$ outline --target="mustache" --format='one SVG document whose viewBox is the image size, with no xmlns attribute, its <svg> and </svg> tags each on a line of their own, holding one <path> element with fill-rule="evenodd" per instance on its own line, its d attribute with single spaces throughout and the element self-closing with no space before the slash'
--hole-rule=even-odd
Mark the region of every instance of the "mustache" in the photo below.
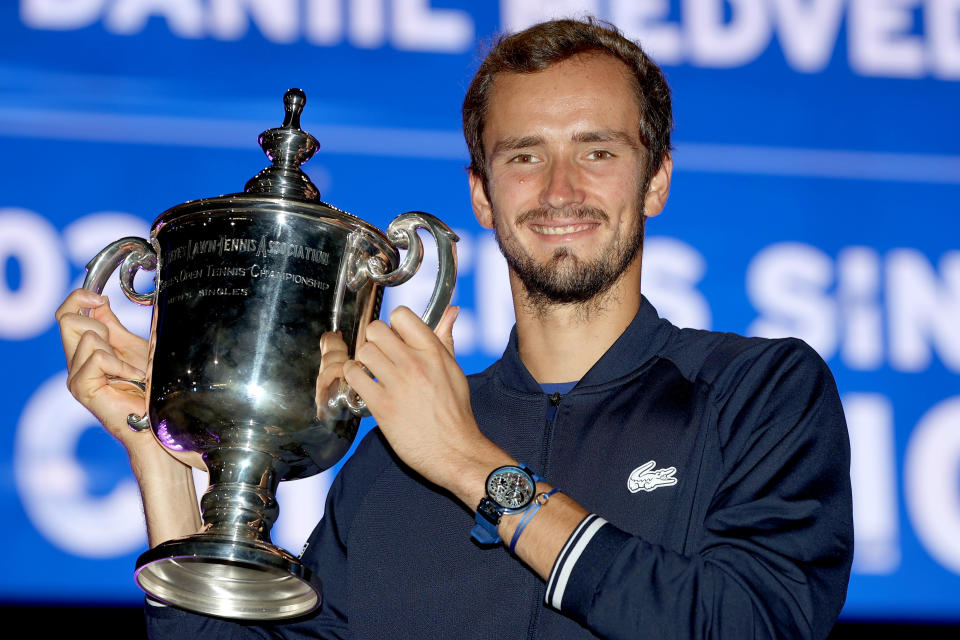
<svg viewBox="0 0 960 640">
<path fill-rule="evenodd" d="M 553 220 L 590 220 L 606 222 L 610 219 L 607 213 L 600 208 L 582 206 L 576 207 L 567 207 L 559 209 L 544 206 L 525 211 L 516 219 L 515 224 L 520 225 L 530 222 L 545 222 Z"/>
</svg>

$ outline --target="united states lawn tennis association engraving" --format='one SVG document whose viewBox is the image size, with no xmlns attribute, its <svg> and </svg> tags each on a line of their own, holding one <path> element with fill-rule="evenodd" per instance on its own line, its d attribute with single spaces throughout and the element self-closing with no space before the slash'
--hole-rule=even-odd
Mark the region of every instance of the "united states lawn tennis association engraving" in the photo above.
<svg viewBox="0 0 960 640">
<path fill-rule="evenodd" d="M 318 248 L 292 242 L 272 239 L 262 236 L 258 239 L 249 237 L 229 237 L 221 235 L 215 238 L 199 239 L 186 239 L 188 243 L 167 249 L 164 253 L 164 261 L 169 265 L 184 260 L 192 260 L 213 255 L 222 257 L 226 254 L 235 254 L 250 253 L 258 257 L 276 256 L 301 260 L 324 265 L 329 265 L 330 253 Z"/>
</svg>

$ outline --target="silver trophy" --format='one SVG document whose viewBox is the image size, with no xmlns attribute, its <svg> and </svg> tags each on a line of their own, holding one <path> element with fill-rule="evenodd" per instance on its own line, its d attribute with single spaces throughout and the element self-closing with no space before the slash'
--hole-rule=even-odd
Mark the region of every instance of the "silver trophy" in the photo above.
<svg viewBox="0 0 960 640">
<path fill-rule="evenodd" d="M 320 147 L 314 137 L 300 129 L 300 115 L 307 98 L 298 88 L 284 95 L 284 125 L 263 132 L 258 140 L 272 164 L 246 183 L 245 192 L 187 202 L 163 212 L 152 225 L 150 240 L 126 237 L 108 246 L 89 263 L 84 287 L 98 292 L 119 266 L 122 290 L 134 302 L 153 306 L 147 381 L 134 381 L 148 394 L 148 414 L 127 418 L 133 429 L 150 429 L 171 454 L 189 464 L 201 456 L 211 481 L 200 503 L 204 527 L 199 534 L 165 542 L 139 556 L 135 578 L 141 588 L 159 601 L 210 615 L 246 619 L 276 619 L 300 616 L 320 605 L 321 584 L 295 556 L 271 543 L 269 533 L 279 511 L 275 495 L 279 480 L 307 477 L 331 467 L 346 453 L 356 435 L 360 418 L 368 414 L 362 399 L 341 381 L 330 390 L 317 389 L 322 333 L 339 331 L 351 357 L 364 338 L 365 327 L 378 316 L 384 288 L 405 282 L 418 270 L 424 251 L 416 230 L 424 229 L 435 237 L 439 256 L 439 274 L 423 320 L 434 328 L 450 301 L 456 278 L 455 233 L 433 216 L 418 212 L 404 213 L 391 222 L 386 233 L 360 219 L 321 201 L 319 191 L 299 168 Z M 134 290 L 134 275 L 141 269 L 156 270 L 154 290 L 146 294 Z M 398 248 L 407 250 L 401 264 Z"/>
</svg>

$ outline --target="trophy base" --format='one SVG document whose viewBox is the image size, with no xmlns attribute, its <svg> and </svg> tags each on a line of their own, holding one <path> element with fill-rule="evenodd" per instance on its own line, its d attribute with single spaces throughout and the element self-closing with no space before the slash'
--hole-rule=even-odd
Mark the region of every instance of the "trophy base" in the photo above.
<svg viewBox="0 0 960 640">
<path fill-rule="evenodd" d="M 171 605 L 207 615 L 229 618 L 253 620 L 292 618 L 308 613 L 319 606 L 321 589 L 319 581 L 296 557 L 269 543 L 224 538 L 202 534 L 165 542 L 138 557 L 135 579 L 139 587 L 156 599 Z"/>
</svg>

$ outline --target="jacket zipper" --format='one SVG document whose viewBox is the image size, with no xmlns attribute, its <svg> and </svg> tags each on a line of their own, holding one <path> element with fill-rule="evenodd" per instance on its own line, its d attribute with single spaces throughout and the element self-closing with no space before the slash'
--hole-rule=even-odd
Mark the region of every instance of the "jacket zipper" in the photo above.
<svg viewBox="0 0 960 640">
<path fill-rule="evenodd" d="M 555 392 L 548 397 L 548 404 L 545 417 L 544 448 L 541 457 L 538 473 L 545 478 L 548 478 L 550 453 L 556 420 L 563 397 L 559 392 Z M 545 586 L 541 583 L 536 591 L 536 596 L 533 606 L 533 610 L 528 631 L 528 640 L 535 640 L 538 636 L 539 619 L 543 603 Z"/>
<path fill-rule="evenodd" d="M 559 412 L 559 407 L 564 396 L 555 391 L 552 395 L 548 396 L 549 403 L 547 408 L 546 417 L 546 425 L 544 439 L 544 447 L 539 466 L 538 472 L 542 477 L 547 478 L 549 474 L 550 453 L 557 416 Z"/>
</svg>

